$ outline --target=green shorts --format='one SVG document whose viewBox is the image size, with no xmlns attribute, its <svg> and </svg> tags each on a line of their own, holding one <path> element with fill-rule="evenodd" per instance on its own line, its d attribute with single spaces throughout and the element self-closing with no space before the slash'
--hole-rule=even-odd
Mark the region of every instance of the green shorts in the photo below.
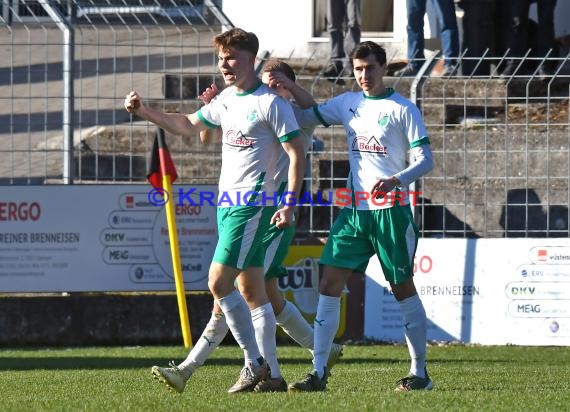
<svg viewBox="0 0 570 412">
<path fill-rule="evenodd" d="M 265 249 L 263 243 L 264 235 L 268 232 L 271 218 L 275 211 L 275 207 L 234 206 L 236 207 L 225 207 L 217 209 L 218 240 L 212 261 L 241 270 L 250 267 L 264 267 Z"/>
<path fill-rule="evenodd" d="M 413 262 L 418 240 L 418 230 L 414 222 L 410 206 L 403 206 L 396 203 L 393 207 L 377 210 L 358 210 L 346 207 L 342 209 L 331 230 L 320 260 L 321 264 L 342 268 L 351 269 L 357 272 L 364 273 L 371 256 L 377 255 L 387 281 L 394 284 L 400 284 L 410 279 L 413 275 Z"/>
<path fill-rule="evenodd" d="M 293 224 L 284 229 L 278 229 L 275 225 L 271 225 L 263 240 L 265 251 L 265 259 L 264 263 L 265 277 L 267 280 L 269 279 L 282 277 L 287 275 L 287 271 L 282 265 L 284 260 L 288 253 L 289 248 L 295 233 L 296 228 Z"/>
</svg>

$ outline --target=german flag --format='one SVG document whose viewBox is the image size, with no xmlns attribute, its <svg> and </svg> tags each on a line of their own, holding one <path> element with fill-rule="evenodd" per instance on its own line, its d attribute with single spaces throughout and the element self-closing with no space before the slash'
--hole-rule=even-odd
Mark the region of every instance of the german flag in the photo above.
<svg viewBox="0 0 570 412">
<path fill-rule="evenodd" d="M 170 175 L 170 180 L 172 184 L 177 178 L 177 172 L 165 141 L 165 134 L 163 129 L 159 129 L 155 137 L 152 150 L 150 157 L 149 167 L 147 175 L 147 179 L 154 188 L 163 188 L 163 176 Z"/>
</svg>

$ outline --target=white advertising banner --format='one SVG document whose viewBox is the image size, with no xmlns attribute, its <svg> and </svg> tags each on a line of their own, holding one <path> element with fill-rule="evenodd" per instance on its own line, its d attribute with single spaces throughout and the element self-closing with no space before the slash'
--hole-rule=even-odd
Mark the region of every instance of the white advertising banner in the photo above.
<svg viewBox="0 0 570 412">
<path fill-rule="evenodd" d="M 175 290 L 171 255 L 165 208 L 151 185 L 122 185 L 6 186 L 2 188 L 0 198 L 0 292 L 142 291 L 151 290 Z M 216 207 L 209 200 L 216 201 L 217 189 L 216 185 L 183 186 L 174 185 L 170 199 L 174 199 L 182 271 L 186 290 L 208 290 L 207 283 L 208 270 L 217 240 Z"/>
<path fill-rule="evenodd" d="M 424 305 L 428 320 L 428 341 L 449 341 L 493 345 L 515 344 L 520 345 L 570 345 L 570 239 L 512 239 L 420 239 L 415 261 L 415 284 Z M 365 314 L 364 334 L 371 339 L 404 342 L 402 319 L 399 306 L 392 295 L 388 284 L 385 280 L 378 260 L 374 257 L 370 262 L 366 271 Z"/>
</svg>

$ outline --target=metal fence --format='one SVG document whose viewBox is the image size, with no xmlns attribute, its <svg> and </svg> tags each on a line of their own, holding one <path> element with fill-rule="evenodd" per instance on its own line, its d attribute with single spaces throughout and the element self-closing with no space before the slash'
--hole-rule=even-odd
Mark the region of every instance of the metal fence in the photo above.
<svg viewBox="0 0 570 412">
<path fill-rule="evenodd" d="M 212 37 L 220 32 L 223 15 L 214 15 L 215 6 L 212 2 L 168 1 L 127 2 L 121 7 L 111 6 L 104 2 L 84 1 L 52 3 L 58 7 L 48 8 L 47 2 L 29 1 L 10 2 L 2 0 L 4 23 L 0 28 L 0 96 L 1 101 L 0 150 L 3 158 L 1 176 L 3 184 L 20 184 L 61 182 L 87 183 L 107 181 L 143 181 L 145 174 L 145 158 L 155 133 L 155 129 L 142 122 L 131 123 L 131 118 L 122 107 L 123 96 L 134 87 L 151 103 L 164 108 L 188 109 L 196 104 L 193 98 L 179 99 L 182 94 L 195 93 L 204 85 L 180 80 L 186 75 L 191 79 L 212 80 L 215 73 L 216 58 L 212 49 Z M 173 140 L 173 148 L 182 154 L 184 148 L 180 139 Z M 182 176 L 189 176 L 190 172 L 182 170 Z"/>
<path fill-rule="evenodd" d="M 0 39 L 0 185 L 69 183 L 80 184 L 123 182 L 144 184 L 149 153 L 157 128 L 130 116 L 122 107 L 124 95 L 133 88 L 139 91 L 150 105 L 168 111 L 190 112 L 200 107 L 196 96 L 212 82 L 219 82 L 211 39 L 230 23 L 212 1 L 121 1 L 121 7 L 112 2 L 75 0 L 55 2 L 51 11 L 40 1 L 2 1 Z M 422 192 L 414 212 L 424 237 L 568 237 L 570 194 L 570 140 L 568 102 L 570 97 L 569 50 L 542 58 L 529 55 L 519 59 L 516 73 L 501 77 L 505 56 L 462 57 L 456 75 L 439 78 L 440 63 L 436 56 L 424 66 L 426 71 L 415 78 L 399 78 L 390 76 L 399 66 L 397 55 L 390 55 L 386 83 L 416 102 L 425 117 L 437 167 L 414 187 Z M 341 127 L 317 128 L 314 147 L 310 154 L 305 189 L 312 196 L 322 192 L 328 202 L 327 193 L 345 185 L 348 169 L 346 141 Z M 181 183 L 216 183 L 221 160 L 219 144 L 202 145 L 197 138 L 189 140 L 167 135 Z M 299 59 L 292 55 L 289 60 L 298 73 L 299 81 L 321 101 L 355 86 L 352 78 L 344 78 L 343 85 L 321 78 L 322 62 L 315 58 Z M 326 236 L 338 209 L 335 205 L 302 205 L 298 231 L 299 238 Z M 547 65 L 552 71 L 545 77 L 539 68 Z"/>
</svg>

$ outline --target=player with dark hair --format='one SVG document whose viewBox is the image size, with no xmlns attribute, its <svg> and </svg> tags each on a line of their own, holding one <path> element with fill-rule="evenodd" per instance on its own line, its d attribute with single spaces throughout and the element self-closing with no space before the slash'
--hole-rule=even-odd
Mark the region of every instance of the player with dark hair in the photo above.
<svg viewBox="0 0 570 412">
<path fill-rule="evenodd" d="M 410 374 L 398 381 L 396 391 L 431 389 L 433 385 L 426 370 L 426 314 L 413 282 L 413 263 L 418 240 L 418 232 L 407 197 L 402 189 L 431 170 L 433 163 L 428 136 L 418 108 L 411 102 L 384 85 L 383 78 L 386 71 L 386 55 L 384 49 L 374 42 L 366 41 L 357 45 L 350 55 L 355 78 L 362 91 L 346 92 L 310 109 L 304 111 L 303 124 L 344 125 L 349 151 L 350 174 L 347 181 L 353 194 L 351 205 L 342 209 L 331 230 L 321 258 L 324 269 L 314 326 L 315 331 L 314 368 L 304 379 L 289 386 L 290 391 L 325 391 L 328 378 L 326 363 L 333 339 L 339 326 L 341 294 L 349 277 L 355 271 L 363 274 L 371 256 L 376 255 L 380 261 L 383 272 L 400 307 L 403 317 L 404 332 L 411 359 Z M 408 154 L 411 150 L 414 160 L 408 164 Z"/>
</svg>

